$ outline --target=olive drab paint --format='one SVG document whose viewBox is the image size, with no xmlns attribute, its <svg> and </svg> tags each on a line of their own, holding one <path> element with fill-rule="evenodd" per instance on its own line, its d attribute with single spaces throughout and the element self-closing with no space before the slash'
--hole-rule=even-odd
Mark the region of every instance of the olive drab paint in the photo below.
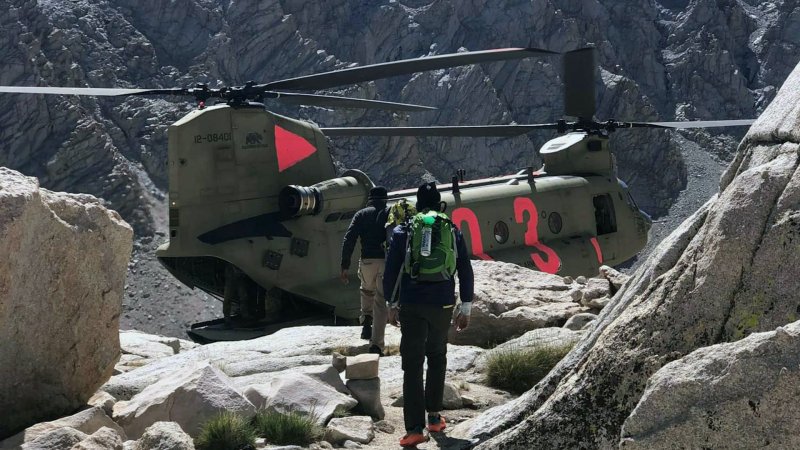
<svg viewBox="0 0 800 450">
<path fill-rule="evenodd" d="M 169 128 L 169 242 L 160 247 L 156 254 L 173 275 L 190 287 L 196 287 L 225 298 L 225 267 L 230 264 L 251 280 L 265 314 L 278 321 L 286 307 L 280 293 L 328 307 L 340 319 L 356 319 L 360 313 L 355 281 L 346 286 L 339 281 L 341 241 L 353 215 L 365 205 L 372 180 L 360 171 L 348 171 L 337 177 L 325 138 L 315 125 L 276 115 L 257 105 L 219 105 L 192 112 Z M 635 206 L 625 185 L 617 179 L 607 137 L 575 131 L 547 142 L 541 150 L 545 163 L 541 171 L 461 182 L 456 193 L 448 183 L 438 186 L 447 213 L 464 234 L 467 247 L 474 258 L 512 262 L 537 270 L 564 275 L 594 275 L 601 264 L 616 265 L 634 256 L 646 243 L 650 220 Z M 389 206 L 403 199 L 415 204 L 415 189 L 389 193 Z"/>
</svg>

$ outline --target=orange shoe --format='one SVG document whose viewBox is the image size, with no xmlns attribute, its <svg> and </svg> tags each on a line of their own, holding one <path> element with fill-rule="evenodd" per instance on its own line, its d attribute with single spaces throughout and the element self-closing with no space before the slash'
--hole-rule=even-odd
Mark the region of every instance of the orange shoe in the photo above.
<svg viewBox="0 0 800 450">
<path fill-rule="evenodd" d="M 431 423 L 429 422 L 427 426 L 427 430 L 430 432 L 442 432 L 446 427 L 446 422 L 444 416 L 439 416 L 439 422 L 437 423 Z"/>
<path fill-rule="evenodd" d="M 407 434 L 402 438 L 400 440 L 400 445 L 407 448 L 410 447 L 415 447 L 420 444 L 428 442 L 429 436 L 423 433 L 416 433 L 412 432 Z"/>
</svg>

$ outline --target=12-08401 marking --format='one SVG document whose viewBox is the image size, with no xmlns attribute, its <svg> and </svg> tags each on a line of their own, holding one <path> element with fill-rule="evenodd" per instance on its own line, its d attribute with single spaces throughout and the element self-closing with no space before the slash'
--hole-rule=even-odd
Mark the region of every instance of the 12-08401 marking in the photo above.
<svg viewBox="0 0 800 450">
<path fill-rule="evenodd" d="M 205 143 L 223 142 L 232 140 L 232 132 L 224 132 L 222 133 L 208 133 L 204 135 L 198 134 L 194 136 L 194 143 L 198 144 Z"/>
</svg>

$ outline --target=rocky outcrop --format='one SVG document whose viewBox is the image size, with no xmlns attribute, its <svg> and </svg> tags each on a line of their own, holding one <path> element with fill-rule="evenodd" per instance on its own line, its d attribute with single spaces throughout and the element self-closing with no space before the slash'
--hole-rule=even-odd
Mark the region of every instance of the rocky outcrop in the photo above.
<svg viewBox="0 0 800 450">
<path fill-rule="evenodd" d="M 132 439 L 138 439 L 151 424 L 160 421 L 172 421 L 177 423 L 191 435 L 197 435 L 202 424 L 221 412 L 228 411 L 251 417 L 255 412 L 255 407 L 234 386 L 229 377 L 206 362 L 202 362 L 193 367 L 188 367 L 164 377 L 140 392 L 130 400 L 118 402 L 114 406 L 114 418 Z"/>
<path fill-rule="evenodd" d="M 289 413 L 293 411 L 306 415 L 313 416 L 318 425 L 324 425 L 337 412 L 347 413 L 359 403 L 351 396 L 339 392 L 319 380 L 304 374 L 290 373 L 275 376 L 269 384 L 256 384 L 249 387 L 243 392 L 246 397 L 258 410 L 267 409 L 274 410 L 284 413 Z"/>
<path fill-rule="evenodd" d="M 325 431 L 325 440 L 331 443 L 340 445 L 346 441 L 351 441 L 366 444 L 372 441 L 374 437 L 374 426 L 371 418 L 364 416 L 350 416 L 352 417 L 335 418 L 330 420 Z"/>
<path fill-rule="evenodd" d="M 587 281 L 583 276 L 577 280 L 530 270 L 514 264 L 492 261 L 472 261 L 475 277 L 475 292 L 469 329 L 459 332 L 451 330 L 449 341 L 459 345 L 496 345 L 534 329 L 564 325 L 571 316 L 588 311 L 592 308 L 581 304 L 608 297 L 613 287 L 607 278 L 592 278 Z"/>
<path fill-rule="evenodd" d="M 702 348 L 664 366 L 651 377 L 639 403 L 625 422 L 622 429 L 622 449 L 649 449 L 688 448 L 701 444 L 708 448 L 755 448 L 759 447 L 800 448 L 800 433 L 795 426 L 800 420 L 800 407 L 795 400 L 800 379 L 800 322 L 794 322 L 773 332 L 757 333 L 736 342 Z"/>
<path fill-rule="evenodd" d="M 554 370 L 533 389 L 515 401 L 484 414 L 471 428 L 472 434 L 487 437 L 508 428 L 479 448 L 604 448 L 618 446 L 622 425 L 642 398 L 648 379 L 666 364 L 705 346 L 738 340 L 754 332 L 767 331 L 796 320 L 799 301 L 797 283 L 800 254 L 796 243 L 800 241 L 800 173 L 798 167 L 800 140 L 800 66 L 789 77 L 777 97 L 747 134 L 735 159 L 721 181 L 721 192 L 666 239 L 601 313 L 596 326 Z"/>
<path fill-rule="evenodd" d="M 39 423 L 28 428 L 14 436 L 0 443 L 0 449 L 6 450 L 17 448 L 26 444 L 32 446 L 38 440 L 44 436 L 62 430 L 73 430 L 65 433 L 61 432 L 55 433 L 49 438 L 43 438 L 47 441 L 55 438 L 52 436 L 61 436 L 59 439 L 77 435 L 71 431 L 82 433 L 86 436 L 91 435 L 101 429 L 110 429 L 124 440 L 125 436 L 125 431 L 109 417 L 101 407 L 93 407 L 72 415 L 49 422 Z"/>
<path fill-rule="evenodd" d="M 156 422 L 145 430 L 141 438 L 137 440 L 134 446 L 134 450 L 195 450 L 193 441 L 189 435 L 185 433 L 177 423 L 173 422 Z"/>
<path fill-rule="evenodd" d="M 84 404 L 111 375 L 120 353 L 118 323 L 128 256 L 131 250 L 132 230 L 116 213 L 105 208 L 99 200 L 88 195 L 55 193 L 40 188 L 37 180 L 0 166 L 0 332 L 0 395 L 0 438 L 25 426 L 72 412 Z"/>
<path fill-rule="evenodd" d="M 208 361 L 233 379 L 234 383 L 242 390 L 252 384 L 267 383 L 271 377 L 266 374 L 277 375 L 279 372 L 304 366 L 330 365 L 331 355 L 335 350 L 343 350 L 350 354 L 366 351 L 368 344 L 361 340 L 355 327 L 326 327 L 316 326 L 283 329 L 269 336 L 246 341 L 214 343 L 187 350 L 172 356 L 142 361 L 138 369 L 116 375 L 107 382 L 103 389 L 118 399 L 127 400 L 168 374 L 178 371 L 202 361 Z M 388 326 L 387 333 L 392 340 L 398 340 L 399 331 Z M 319 379 L 327 378 L 328 370 L 308 369 L 316 372 Z M 338 390 L 343 388 L 340 379 L 338 385 L 330 385 Z"/>
<path fill-rule="evenodd" d="M 104 427 L 71 448 L 70 450 L 123 450 L 123 441 L 118 433 L 110 428 Z"/>
</svg>

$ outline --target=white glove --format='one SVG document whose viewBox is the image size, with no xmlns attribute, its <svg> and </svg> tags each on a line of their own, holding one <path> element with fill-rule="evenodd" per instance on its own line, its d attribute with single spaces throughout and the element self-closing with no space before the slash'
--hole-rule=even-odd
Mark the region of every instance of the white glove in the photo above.
<svg viewBox="0 0 800 450">
<path fill-rule="evenodd" d="M 472 302 L 461 302 L 460 307 L 459 314 L 462 315 L 466 316 L 470 316 L 471 312 Z"/>
</svg>

